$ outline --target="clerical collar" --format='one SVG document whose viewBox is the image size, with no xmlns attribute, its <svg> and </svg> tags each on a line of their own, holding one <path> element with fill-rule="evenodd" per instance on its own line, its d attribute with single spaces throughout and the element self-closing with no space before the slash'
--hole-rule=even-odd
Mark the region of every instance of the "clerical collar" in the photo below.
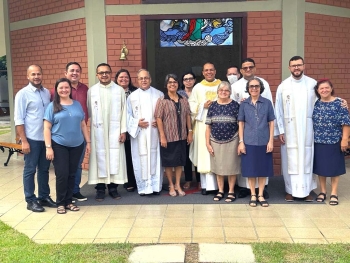
<svg viewBox="0 0 350 263">
<path fill-rule="evenodd" d="M 99 81 L 99 86 L 105 88 L 109 88 L 113 86 L 113 83 L 112 80 L 109 84 L 105 85 L 104 85 L 100 82 Z"/>
<path fill-rule="evenodd" d="M 213 86 L 211 87 L 219 85 L 221 82 L 221 80 L 217 79 L 215 79 L 211 82 L 206 81 L 208 80 L 203 79 L 200 83 L 205 86 Z"/>
<path fill-rule="evenodd" d="M 304 75 L 301 75 L 303 76 L 299 79 L 295 79 L 292 75 L 291 77 L 293 82 L 298 83 L 302 82 L 304 77 Z"/>
<path fill-rule="evenodd" d="M 146 89 L 138 88 L 143 91 L 147 91 L 150 90 L 151 86 L 148 88 Z"/>
</svg>

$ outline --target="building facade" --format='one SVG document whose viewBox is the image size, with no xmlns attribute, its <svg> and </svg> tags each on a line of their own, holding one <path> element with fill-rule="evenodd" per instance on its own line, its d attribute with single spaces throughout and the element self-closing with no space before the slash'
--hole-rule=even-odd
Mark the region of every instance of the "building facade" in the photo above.
<svg viewBox="0 0 350 263">
<path fill-rule="evenodd" d="M 9 95 L 12 99 L 17 91 L 27 84 L 26 73 L 27 66 L 34 63 L 42 66 L 44 75 L 44 87 L 53 88 L 55 81 L 63 76 L 65 64 L 70 61 L 78 61 L 83 68 L 82 81 L 90 86 L 96 83 L 95 68 L 100 62 L 109 62 L 114 72 L 122 68 L 128 69 L 136 83 L 136 72 L 141 68 L 149 68 L 153 81 L 159 89 L 166 73 L 180 73 L 181 65 L 183 70 L 189 67 L 200 73 L 200 64 L 210 60 L 216 65 L 219 79 L 225 77 L 225 67 L 238 63 L 243 57 L 251 57 L 256 60 L 257 74 L 269 82 L 274 98 L 277 87 L 282 80 L 289 76 L 288 61 L 294 54 L 305 57 L 307 75 L 316 79 L 327 77 L 332 80 L 338 96 L 350 101 L 350 92 L 347 88 L 350 56 L 349 42 L 350 22 L 350 0 L 260 0 L 250 1 L 238 0 L 234 1 L 154 0 L 16 0 L 4 0 L 5 31 L 9 74 Z M 233 18 L 233 42 L 231 46 L 161 48 L 159 44 L 159 27 L 162 21 L 171 21 L 171 26 L 178 25 L 178 21 L 204 18 L 210 20 L 212 25 L 227 18 Z M 280 161 L 279 146 L 276 142 L 274 157 L 276 175 L 280 173 Z M 123 43 L 128 48 L 127 60 L 120 60 Z M 13 104 L 10 98 L 11 119 L 13 119 Z"/>
</svg>

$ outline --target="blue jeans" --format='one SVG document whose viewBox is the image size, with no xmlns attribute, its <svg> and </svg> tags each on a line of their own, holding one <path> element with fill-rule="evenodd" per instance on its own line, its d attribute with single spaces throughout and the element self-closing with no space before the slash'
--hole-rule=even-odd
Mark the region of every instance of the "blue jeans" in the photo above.
<svg viewBox="0 0 350 263">
<path fill-rule="evenodd" d="M 44 141 L 38 141 L 32 140 L 27 138 L 28 142 L 30 146 L 30 153 L 24 155 L 24 160 L 23 181 L 25 198 L 26 202 L 30 202 L 39 199 L 43 199 L 49 197 L 50 193 L 50 190 L 48 182 L 49 178 L 49 173 L 50 161 L 46 159 L 46 150 Z M 38 197 L 36 197 L 35 193 L 35 184 L 34 180 L 36 171 L 37 171 Z"/>
<path fill-rule="evenodd" d="M 84 148 L 81 156 L 79 162 L 78 168 L 75 175 L 75 183 L 73 191 L 73 194 L 76 194 L 80 192 L 80 187 L 82 171 L 82 165 L 84 158 L 85 155 L 86 143 L 84 139 Z"/>
</svg>

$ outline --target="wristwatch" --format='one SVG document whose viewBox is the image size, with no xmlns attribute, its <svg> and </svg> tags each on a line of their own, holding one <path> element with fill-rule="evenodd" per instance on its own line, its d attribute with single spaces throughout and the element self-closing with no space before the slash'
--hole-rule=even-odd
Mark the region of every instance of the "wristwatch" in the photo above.
<svg viewBox="0 0 350 263">
<path fill-rule="evenodd" d="M 51 148 L 51 147 L 50 143 L 49 145 L 46 145 L 46 148 Z"/>
</svg>

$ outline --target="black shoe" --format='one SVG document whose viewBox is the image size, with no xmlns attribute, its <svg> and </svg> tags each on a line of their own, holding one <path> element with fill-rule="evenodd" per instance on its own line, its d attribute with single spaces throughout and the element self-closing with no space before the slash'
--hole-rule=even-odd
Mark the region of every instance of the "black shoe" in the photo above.
<svg viewBox="0 0 350 263">
<path fill-rule="evenodd" d="M 264 199 L 269 199 L 269 194 L 266 188 L 265 188 L 263 192 L 263 195 Z"/>
<path fill-rule="evenodd" d="M 204 195 L 208 195 L 208 194 L 205 188 L 204 190 L 202 187 L 201 194 Z"/>
<path fill-rule="evenodd" d="M 72 195 L 73 199 L 75 199 L 79 201 L 86 201 L 87 199 L 88 198 L 84 196 L 79 192 Z"/>
<path fill-rule="evenodd" d="M 246 188 L 241 187 L 243 188 L 240 188 L 238 194 L 238 198 L 244 198 L 251 194 L 250 190 Z"/>
<path fill-rule="evenodd" d="M 39 200 L 39 204 L 40 202 L 41 206 L 45 206 L 53 208 L 57 208 L 57 204 L 52 200 L 50 196 L 49 197 Z"/>
<path fill-rule="evenodd" d="M 32 211 L 33 212 L 44 212 L 45 210 L 42 206 L 38 201 L 31 201 L 27 203 L 27 209 Z"/>
<path fill-rule="evenodd" d="M 160 192 L 153 192 L 153 195 L 160 195 Z"/>
<path fill-rule="evenodd" d="M 104 200 L 105 196 L 105 190 L 97 190 L 96 193 L 95 200 L 100 202 Z"/>
<path fill-rule="evenodd" d="M 135 187 L 129 187 L 125 188 L 127 192 L 134 192 L 135 191 Z"/>
<path fill-rule="evenodd" d="M 118 192 L 116 188 L 111 188 L 113 189 L 109 189 L 109 194 L 113 199 L 117 199 L 116 200 L 121 198 L 121 197 Z"/>
</svg>

